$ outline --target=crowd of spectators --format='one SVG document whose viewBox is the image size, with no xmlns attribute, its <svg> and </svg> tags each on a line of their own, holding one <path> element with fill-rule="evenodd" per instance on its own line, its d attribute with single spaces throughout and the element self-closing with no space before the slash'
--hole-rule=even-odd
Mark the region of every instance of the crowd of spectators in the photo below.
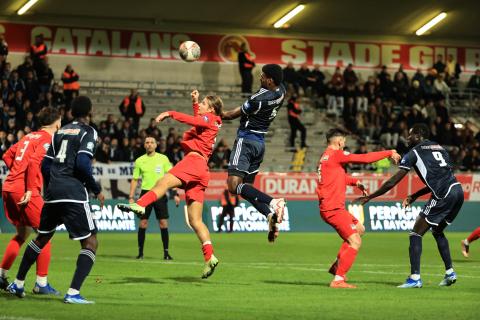
<svg viewBox="0 0 480 320">
<path fill-rule="evenodd" d="M 305 63 L 297 71 L 291 63 L 284 68 L 284 78 L 290 92 L 295 95 L 311 96 L 336 120 L 342 120 L 344 127 L 357 137 L 360 146 L 356 152 L 361 153 L 368 151 L 368 145 L 374 145 L 373 149 L 394 148 L 403 153 L 408 149 L 407 142 L 408 130 L 414 123 L 423 122 L 431 128 L 431 139 L 437 141 L 448 149 L 457 168 L 463 170 L 480 170 L 480 133 L 474 134 L 472 123 L 460 124 L 454 122 L 449 113 L 449 97 L 457 92 L 452 88 L 457 88 L 459 77 L 462 71 L 460 66 L 450 54 L 445 62 L 442 55 L 438 55 L 435 63 L 425 75 L 419 68 L 410 78 L 401 66 L 392 75 L 384 65 L 378 73 L 370 75 L 363 84 L 350 63 L 343 71 L 338 66 L 329 81 L 317 64 L 311 71 Z M 477 95 L 480 91 L 480 69 L 468 81 L 467 90 Z M 369 168 L 381 171 L 386 168 Z"/>
<path fill-rule="evenodd" d="M 345 127 L 358 137 L 360 147 L 355 152 L 366 152 L 373 143 L 374 149 L 395 148 L 401 153 L 406 151 L 408 130 L 414 123 L 423 122 L 430 126 L 432 138 L 448 148 L 456 167 L 467 170 L 480 170 L 480 134 L 475 134 L 471 124 L 457 124 L 450 118 L 448 99 L 458 84 L 461 67 L 450 54 L 446 60 L 439 54 L 434 65 L 425 74 L 419 69 L 410 78 L 401 67 L 392 73 L 385 67 L 362 82 L 352 66 L 348 65 L 342 70 L 338 66 L 329 80 L 317 64 L 311 68 L 305 64 L 296 69 L 290 62 L 284 69 L 284 79 L 291 95 L 312 97 L 324 107 L 327 113 L 343 121 Z M 49 65 L 47 49 L 42 36 L 37 36 L 22 64 L 13 68 L 8 59 L 8 45 L 3 35 L 0 35 L 0 112 L 0 155 L 27 133 L 39 129 L 35 115 L 45 106 L 53 106 L 60 110 L 65 124 L 73 120 L 69 108 L 71 102 L 79 93 L 79 76 L 71 65 L 67 65 L 63 73 L 56 77 Z M 147 128 L 140 128 L 140 120 L 145 112 L 145 106 L 137 90 L 133 91 L 120 102 L 118 115 L 111 114 L 98 124 L 89 123 L 97 129 L 100 138 L 95 157 L 97 162 L 133 161 L 144 152 L 143 141 L 146 136 L 154 136 L 158 141 L 158 151 L 167 155 L 174 165 L 181 160 L 183 155 L 180 144 L 183 137 L 173 127 L 162 133 L 152 118 Z M 226 169 L 231 151 L 223 139 L 216 145 L 208 166 L 213 169 Z M 480 70 L 476 70 L 466 87 L 476 94 L 480 91 Z M 384 170 L 380 163 L 374 170 Z"/>
</svg>

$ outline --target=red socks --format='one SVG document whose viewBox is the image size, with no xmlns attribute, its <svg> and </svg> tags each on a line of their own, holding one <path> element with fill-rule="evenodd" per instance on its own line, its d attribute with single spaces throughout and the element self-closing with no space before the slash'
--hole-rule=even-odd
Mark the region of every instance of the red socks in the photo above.
<svg viewBox="0 0 480 320">
<path fill-rule="evenodd" d="M 153 191 L 149 191 L 143 195 L 136 203 L 141 206 L 143 207 L 147 207 L 149 205 L 153 203 L 157 200 L 157 196 Z"/>
<path fill-rule="evenodd" d="M 344 277 L 351 267 L 352 266 L 358 252 L 357 250 L 349 246 L 343 252 L 339 258 L 339 261 L 337 270 L 336 275 Z"/>
<path fill-rule="evenodd" d="M 51 241 L 49 241 L 42 250 L 38 257 L 37 258 L 36 264 L 37 274 L 39 276 L 44 277 L 48 275 L 48 269 L 50 261 L 51 255 Z"/>
<path fill-rule="evenodd" d="M 16 236 L 14 236 L 10 241 L 8 244 L 6 249 L 1 263 L 0 268 L 7 270 L 9 270 L 18 255 L 20 248 L 24 242 L 20 237 Z"/>
<path fill-rule="evenodd" d="M 205 261 L 207 262 L 211 257 L 213 253 L 213 247 L 211 241 L 205 241 L 202 245 L 202 249 Z"/>
<path fill-rule="evenodd" d="M 473 231 L 469 236 L 467 239 L 469 243 L 474 241 L 480 238 L 480 227 L 479 227 Z"/>
<path fill-rule="evenodd" d="M 344 241 L 341 246 L 337 255 L 337 261 L 343 253 L 349 246 L 348 242 Z"/>
</svg>

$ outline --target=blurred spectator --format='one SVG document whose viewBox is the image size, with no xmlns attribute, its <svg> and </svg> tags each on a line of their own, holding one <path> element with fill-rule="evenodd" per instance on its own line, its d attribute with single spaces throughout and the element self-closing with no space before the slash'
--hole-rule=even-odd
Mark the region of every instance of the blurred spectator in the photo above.
<svg viewBox="0 0 480 320">
<path fill-rule="evenodd" d="M 325 95 L 325 85 L 324 80 L 325 82 L 325 77 L 324 73 L 320 70 L 320 66 L 319 64 L 315 64 L 312 73 L 313 78 L 315 78 L 315 81 L 313 85 L 314 92 L 316 93 L 318 97 L 324 97 Z"/>
<path fill-rule="evenodd" d="M 301 143 L 300 147 L 303 148 L 307 147 L 306 142 L 306 128 L 303 124 L 300 119 L 300 115 L 302 112 L 302 110 L 298 100 L 297 102 L 297 97 L 294 95 L 290 97 L 287 106 L 288 116 L 288 120 L 291 130 L 289 142 L 290 142 L 290 148 L 295 149 L 295 142 L 297 131 L 300 131 L 301 135 Z"/>
<path fill-rule="evenodd" d="M 480 69 L 475 70 L 475 74 L 471 76 L 467 85 L 467 88 L 477 92 L 477 94 L 480 94 Z"/>
<path fill-rule="evenodd" d="M 95 160 L 102 163 L 110 163 L 109 154 L 110 156 L 110 148 L 107 142 L 103 141 L 97 148 L 95 154 Z"/>
<path fill-rule="evenodd" d="M 300 86 L 303 90 L 303 94 L 306 96 L 311 94 L 311 91 L 315 85 L 316 81 L 316 80 L 312 73 L 309 69 L 307 63 L 303 63 L 297 72 L 299 84 Z"/>
<path fill-rule="evenodd" d="M 449 54 L 447 58 L 447 60 L 445 70 L 446 73 L 448 78 L 450 78 L 452 77 L 458 80 L 462 71 L 460 64 L 455 60 L 452 54 Z"/>
<path fill-rule="evenodd" d="M 437 73 L 441 73 L 445 72 L 445 70 L 446 66 L 444 62 L 443 55 L 439 54 L 437 56 L 437 60 L 433 66 Z"/>
<path fill-rule="evenodd" d="M 208 164 L 209 168 L 214 169 L 225 169 L 228 167 L 228 163 L 230 156 L 231 151 L 230 150 L 225 143 L 223 139 L 219 141 L 219 142 L 215 148 L 209 160 Z"/>
<path fill-rule="evenodd" d="M 131 89 L 130 95 L 124 98 L 122 102 L 119 106 L 120 113 L 124 116 L 125 120 L 133 119 L 132 120 L 133 129 L 138 133 L 140 119 L 144 114 L 146 109 L 141 97 L 136 89 Z"/>
<path fill-rule="evenodd" d="M 372 165 L 373 169 L 374 167 L 375 173 L 386 173 L 389 169 L 391 166 L 390 159 L 386 158 L 384 159 L 383 159 L 373 163 Z M 383 147 L 379 147 L 377 151 L 383 151 L 386 149 Z"/>
<path fill-rule="evenodd" d="M 23 80 L 27 78 L 27 73 L 30 71 L 34 73 L 35 75 L 35 69 L 34 69 L 32 60 L 30 57 L 30 56 L 25 57 L 25 58 L 23 63 L 17 67 L 19 78 Z"/>
<path fill-rule="evenodd" d="M 25 98 L 29 100 L 32 104 L 32 108 L 34 109 L 34 113 L 36 113 L 41 110 L 40 109 L 38 105 L 39 96 L 40 92 L 40 89 L 38 81 L 34 78 L 34 75 L 32 71 L 28 71 L 30 72 L 27 72 L 27 77 L 24 82 L 25 86 Z"/>
<path fill-rule="evenodd" d="M 418 81 L 421 88 L 424 89 L 425 83 L 425 77 L 422 72 L 420 68 L 418 68 L 412 78 L 412 84 L 414 81 Z"/>
<path fill-rule="evenodd" d="M 2 69 L 1 67 L 0 70 L 0 80 L 7 80 L 10 78 L 12 70 L 11 69 L 11 63 L 7 62 L 5 62 Z"/>
<path fill-rule="evenodd" d="M 342 86 L 343 88 L 344 83 L 344 79 L 340 69 L 340 67 L 336 67 L 333 75 L 332 76 L 330 83 L 331 81 L 332 86 L 336 87 L 337 86 Z"/>
<path fill-rule="evenodd" d="M 404 83 L 404 86 L 407 87 L 409 86 L 409 83 L 408 76 L 403 69 L 403 64 L 400 64 L 398 71 L 394 74 L 394 79 L 398 79 L 397 78 L 400 73 L 402 75 L 401 78 Z"/>
<path fill-rule="evenodd" d="M 222 232 L 222 228 L 227 214 L 230 218 L 229 223 L 229 227 L 228 232 L 233 232 L 234 219 L 235 213 L 235 209 L 239 204 L 239 196 L 230 193 L 226 187 L 221 196 L 220 202 L 222 207 L 222 211 L 217 217 L 218 221 L 217 222 L 217 226 L 218 232 Z"/>
<path fill-rule="evenodd" d="M 40 92 L 45 94 L 50 91 L 54 77 L 53 72 L 48 62 L 48 57 L 45 57 L 44 62 L 42 66 L 37 73 L 38 80 L 40 91 Z"/>
<path fill-rule="evenodd" d="M 386 66 L 384 65 L 383 65 L 379 74 L 378 73 L 378 78 L 380 82 L 380 86 L 382 86 L 385 82 L 387 78 L 387 76 L 390 76 L 390 74 L 389 74 Z"/>
<path fill-rule="evenodd" d="M 54 83 L 52 87 L 51 94 L 52 92 L 52 106 L 56 108 L 65 107 L 65 97 L 58 84 L 56 83 Z"/>
<path fill-rule="evenodd" d="M 294 67 L 292 62 L 289 62 L 285 68 L 283 70 L 284 80 L 286 87 L 289 92 L 293 92 L 298 95 L 299 93 L 299 82 L 298 75 Z"/>
<path fill-rule="evenodd" d="M 9 90 L 13 92 L 20 91 L 25 91 L 25 85 L 23 80 L 19 78 L 19 74 L 18 72 L 14 70 L 11 75 L 11 77 L 9 83 Z"/>
<path fill-rule="evenodd" d="M 450 87 L 447 84 L 444 80 L 444 78 L 443 74 L 439 74 L 437 78 L 434 82 L 433 84 L 436 91 L 439 99 L 443 99 L 448 98 L 451 91 Z"/>
<path fill-rule="evenodd" d="M 78 96 L 79 91 L 80 87 L 79 80 L 79 76 L 74 70 L 70 64 L 68 64 L 65 69 L 61 78 L 63 83 L 63 93 L 65 97 L 65 104 L 68 110 L 74 97 Z"/>
<path fill-rule="evenodd" d="M 31 45 L 30 50 L 30 56 L 32 60 L 34 68 L 38 75 L 40 69 L 44 67 L 45 59 L 48 49 L 45 43 L 44 44 L 44 39 L 43 34 L 40 34 L 35 36 L 35 40 L 34 44 Z"/>
<path fill-rule="evenodd" d="M 0 34 L 0 68 L 3 67 L 7 60 L 7 58 L 9 51 L 7 42 L 6 42 L 4 34 Z"/>
<path fill-rule="evenodd" d="M 354 70 L 353 69 L 353 65 L 350 63 L 344 71 L 343 74 L 343 78 L 346 85 L 351 84 L 355 85 L 357 83 L 358 79 L 358 78 Z"/>
<path fill-rule="evenodd" d="M 252 93 L 252 85 L 253 81 L 252 70 L 255 66 L 255 63 L 250 53 L 245 42 L 243 42 L 240 47 L 237 58 L 239 67 L 240 74 L 242 79 L 242 93 Z"/>
</svg>

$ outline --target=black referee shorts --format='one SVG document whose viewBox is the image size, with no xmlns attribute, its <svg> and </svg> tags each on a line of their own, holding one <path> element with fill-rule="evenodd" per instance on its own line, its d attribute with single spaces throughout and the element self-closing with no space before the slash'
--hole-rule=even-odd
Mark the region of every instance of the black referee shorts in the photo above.
<svg viewBox="0 0 480 320">
<path fill-rule="evenodd" d="M 166 195 L 165 195 L 161 198 L 157 199 L 157 201 L 150 205 L 145 208 L 145 210 L 144 219 L 148 220 L 151 214 L 153 208 L 155 211 L 155 213 L 157 220 L 163 219 L 167 219 L 169 218 L 168 205 L 168 200 Z M 142 196 L 150 190 L 142 190 L 140 196 Z"/>
<path fill-rule="evenodd" d="M 245 183 L 253 183 L 253 182 L 263 160 L 265 149 L 264 143 L 255 140 L 242 138 L 236 138 L 230 157 L 228 168 L 228 176 L 232 175 L 242 177 Z"/>
<path fill-rule="evenodd" d="M 57 226 L 64 224 L 69 234 L 69 237 L 73 240 L 82 240 L 98 232 L 97 227 L 91 212 L 89 203 L 59 202 L 57 203 L 45 203 L 42 209 L 40 224 L 38 232 L 46 234 L 55 232 Z"/>
</svg>

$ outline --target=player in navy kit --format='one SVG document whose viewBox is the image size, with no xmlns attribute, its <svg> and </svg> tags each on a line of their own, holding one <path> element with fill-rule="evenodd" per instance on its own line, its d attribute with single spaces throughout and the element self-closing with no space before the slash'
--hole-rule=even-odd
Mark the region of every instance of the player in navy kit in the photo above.
<svg viewBox="0 0 480 320">
<path fill-rule="evenodd" d="M 28 271 L 43 248 L 53 236 L 58 225 L 64 224 L 72 240 L 80 240 L 81 248 L 77 261 L 76 269 L 69 289 L 64 299 L 64 303 L 86 304 L 94 302 L 84 299 L 80 294 L 80 288 L 93 266 L 95 259 L 95 254 L 98 244 L 96 237 L 97 228 L 90 211 L 88 191 L 93 192 L 103 208 L 104 198 L 100 187 L 95 181 L 92 174 L 92 161 L 96 146 L 97 134 L 95 130 L 86 123 L 86 117 L 91 113 L 92 105 L 90 99 L 84 96 L 79 96 L 72 103 L 72 111 L 75 121 L 63 127 L 52 136 L 52 143 L 42 163 L 42 173 L 45 184 L 45 203 L 42 210 L 38 235 L 35 240 L 30 242 L 25 252 L 15 280 L 7 289 L 11 293 L 20 297 L 24 296 L 23 284 Z"/>
<path fill-rule="evenodd" d="M 444 278 L 439 285 L 444 286 L 449 286 L 456 282 L 457 276 L 453 269 L 448 240 L 443 231 L 454 220 L 461 208 L 464 200 L 463 188 L 454 175 L 448 152 L 437 143 L 429 140 L 429 128 L 424 124 L 415 124 L 409 132 L 408 141 L 411 149 L 402 159 L 399 166 L 399 171 L 386 182 L 375 192 L 368 196 L 361 197 L 355 200 L 363 204 L 385 193 L 395 186 L 413 167 L 425 186 L 425 187 L 410 195 L 402 202 L 404 207 L 411 205 L 418 197 L 431 193 L 431 197 L 420 213 L 410 234 L 410 245 L 409 250 L 411 269 L 411 274 L 400 288 L 421 288 L 423 284 L 420 276 L 420 259 L 422 251 L 422 237 L 430 228 L 435 239 L 446 270 Z"/>
<path fill-rule="evenodd" d="M 222 113 L 222 119 L 228 120 L 240 117 L 240 125 L 229 162 L 227 183 L 230 193 L 240 195 L 247 200 L 262 214 L 267 217 L 269 226 L 268 241 L 273 242 L 278 235 L 278 224 L 282 222 L 286 203 L 284 198 L 275 199 L 252 186 L 256 175 L 263 160 L 265 149 L 265 136 L 271 123 L 275 118 L 285 98 L 286 90 L 283 84 L 283 72 L 280 66 L 275 64 L 268 64 L 263 66 L 260 80 L 261 88 L 247 99 L 242 106 Z"/>
</svg>

